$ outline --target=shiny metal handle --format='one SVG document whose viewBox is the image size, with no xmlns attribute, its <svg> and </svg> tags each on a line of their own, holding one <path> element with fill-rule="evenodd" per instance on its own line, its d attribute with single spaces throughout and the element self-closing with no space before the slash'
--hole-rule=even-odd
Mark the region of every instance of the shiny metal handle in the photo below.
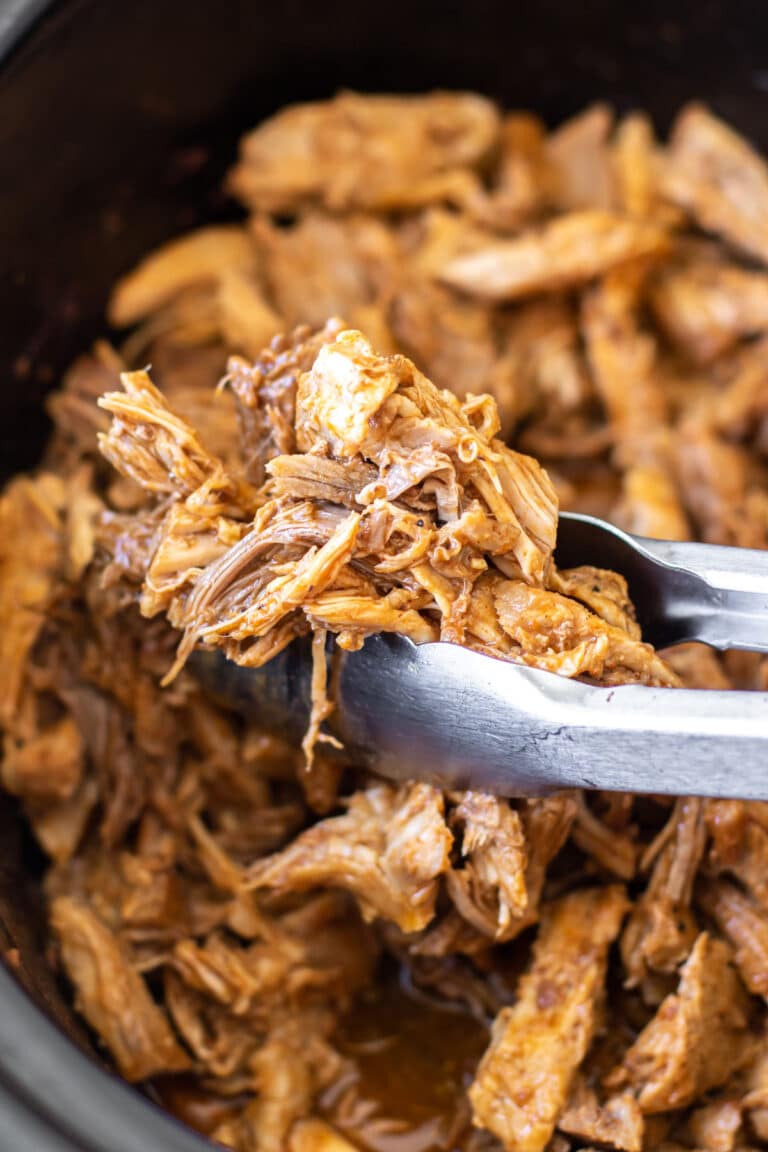
<svg viewBox="0 0 768 1152">
<path fill-rule="evenodd" d="M 381 636 L 367 641 L 362 651 L 347 659 L 340 679 L 342 734 L 382 773 L 396 778 L 425 777 L 445 787 L 470 787 L 504 795 L 533 795 L 571 788 L 768 799 L 768 694 L 650 688 L 643 686 L 599 688 L 494 659 L 448 644 L 412 645 L 396 638 Z"/>
<path fill-rule="evenodd" d="M 417 646 L 399 636 L 383 635 L 369 638 L 359 652 L 340 654 L 332 726 L 344 742 L 347 760 L 397 780 L 419 778 L 448 788 L 467 787 L 505 795 L 540 795 L 565 788 L 574 788 L 768 799 L 768 694 L 634 687 L 598 688 L 489 657 L 444 642 Z M 296 644 L 260 671 L 239 668 L 218 655 L 196 656 L 196 670 L 204 683 L 255 720 L 284 733 L 300 734 L 306 725 L 309 684 L 309 646 Z"/>
<path fill-rule="evenodd" d="M 308 639 L 294 641 L 265 665 L 254 669 L 239 666 L 218 651 L 199 648 L 190 657 L 190 667 L 205 690 L 216 702 L 232 709 L 252 722 L 293 741 L 301 739 L 306 731 L 310 715 L 311 679 L 311 644 Z"/>
<path fill-rule="evenodd" d="M 768 653 L 768 551 L 703 544 L 635 538 L 638 545 L 656 561 L 674 571 L 669 575 L 671 593 L 667 611 L 679 618 L 687 615 L 695 627 L 695 638 L 720 649 L 740 648 Z M 690 580 L 676 574 L 681 570 L 690 575 Z"/>
<path fill-rule="evenodd" d="M 768 551 L 763 551 L 693 543 L 671 542 L 633 536 L 606 522 L 581 514 L 563 514 L 560 518 L 556 558 L 561 567 L 587 563 L 621 572 L 626 578 L 644 638 L 659 648 L 696 639 L 722 650 L 738 648 L 768 653 Z"/>
</svg>

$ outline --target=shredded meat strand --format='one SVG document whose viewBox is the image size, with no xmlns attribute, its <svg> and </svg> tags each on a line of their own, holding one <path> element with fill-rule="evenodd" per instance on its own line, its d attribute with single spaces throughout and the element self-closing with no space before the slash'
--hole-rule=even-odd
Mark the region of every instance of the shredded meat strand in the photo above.
<svg viewBox="0 0 768 1152">
<path fill-rule="evenodd" d="M 541 1152 L 546 1146 L 567 1100 L 572 1080 L 591 1043 L 604 994 L 607 950 L 618 932 L 627 905 L 624 890 L 615 885 L 601 890 L 585 890 L 570 895 L 545 908 L 531 968 L 522 978 L 514 1007 L 502 1010 L 494 1023 L 492 1042 L 479 1067 L 470 1092 L 474 1123 L 493 1132 L 509 1152 Z"/>
<path fill-rule="evenodd" d="M 595 104 L 551 130 L 537 117 L 462 91 L 403 96 L 345 93 L 284 109 L 245 135 L 227 185 L 245 209 L 242 219 L 172 238 L 117 281 L 107 311 L 119 344 L 100 342 L 72 365 L 46 403 L 54 431 L 37 470 L 9 480 L 0 498 L 0 783 L 48 860 L 41 883 L 50 931 L 46 950 L 106 1058 L 232 1152 L 421 1148 L 561 1152 L 594 1147 L 629 1152 L 744 1152 L 768 1141 L 768 806 L 754 802 L 568 793 L 537 799 L 385 783 L 333 750 L 334 646 L 354 650 L 376 631 L 448 643 L 592 683 L 766 690 L 768 666 L 760 656 L 687 645 L 659 654 L 644 642 L 624 577 L 589 562 L 561 571 L 554 560 L 559 508 L 601 515 L 639 534 L 768 548 L 768 166 L 752 145 L 699 104 L 683 108 L 663 141 L 647 116 Z M 299 638 L 313 645 L 311 717 L 301 749 L 205 696 L 186 661 L 199 646 L 256 669 Z"/>
</svg>

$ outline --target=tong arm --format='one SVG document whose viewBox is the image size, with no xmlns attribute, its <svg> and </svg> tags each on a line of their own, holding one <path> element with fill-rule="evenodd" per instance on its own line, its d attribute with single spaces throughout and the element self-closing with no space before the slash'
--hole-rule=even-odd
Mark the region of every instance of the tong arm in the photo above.
<svg viewBox="0 0 768 1152">
<path fill-rule="evenodd" d="M 633 536 L 606 522 L 581 514 L 561 514 L 556 557 L 560 566 L 571 566 L 587 562 L 620 572 L 626 577 L 644 638 L 659 648 L 687 641 L 700 641 L 721 650 L 735 648 L 768 653 L 768 551 L 695 543 L 665 541 Z"/>
<path fill-rule="evenodd" d="M 371 636 L 359 652 L 337 654 L 335 712 L 330 725 L 343 742 L 347 760 L 396 780 L 421 779 L 445 788 L 470 788 L 507 796 L 544 794 L 570 788 L 768 799 L 768 693 L 651 688 L 644 686 L 596 687 L 483 655 L 445 642 L 417 645 L 394 635 Z M 279 731 L 301 733 L 306 722 L 310 670 L 308 646 L 298 643 L 260 670 L 239 668 L 218 654 L 196 655 L 196 671 L 206 685 L 255 720 Z"/>
</svg>

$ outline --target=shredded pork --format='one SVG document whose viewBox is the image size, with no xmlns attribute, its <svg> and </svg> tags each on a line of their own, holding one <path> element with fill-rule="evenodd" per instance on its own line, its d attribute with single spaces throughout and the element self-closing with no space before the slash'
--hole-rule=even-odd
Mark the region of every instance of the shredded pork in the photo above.
<svg viewBox="0 0 768 1152">
<path fill-rule="evenodd" d="M 766 688 L 761 658 L 688 646 L 659 654 L 643 641 L 624 577 L 589 564 L 562 571 L 553 560 L 560 507 L 597 513 L 641 534 L 768 547 L 768 166 L 749 144 L 699 104 L 683 109 L 663 145 L 646 117 L 595 105 L 551 132 L 532 113 L 503 113 L 478 94 L 440 92 L 424 96 L 340 96 L 283 110 L 247 135 L 228 183 L 248 216 L 170 240 L 115 285 L 107 314 L 123 337 L 78 359 L 48 403 L 55 432 L 38 471 L 11 479 L 0 497 L 0 783 L 19 805 L 49 863 L 42 885 L 49 912 L 51 957 L 95 1039 L 119 1071 L 233 1151 L 512 1152 L 747 1150 L 768 1141 L 768 810 L 764 804 L 594 794 L 532 799 L 386 783 L 332 759 L 333 683 L 326 643 L 353 650 L 378 631 L 463 645 L 494 657 L 601 684 Z M 311 721 L 300 749 L 205 697 L 187 660 L 201 646 L 257 668 L 301 636 L 313 639 Z"/>
</svg>

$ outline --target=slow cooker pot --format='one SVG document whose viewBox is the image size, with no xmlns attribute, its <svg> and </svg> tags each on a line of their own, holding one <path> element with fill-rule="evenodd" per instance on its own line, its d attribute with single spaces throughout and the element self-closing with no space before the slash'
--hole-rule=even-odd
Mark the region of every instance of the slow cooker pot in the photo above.
<svg viewBox="0 0 768 1152">
<path fill-rule="evenodd" d="M 768 7 L 745 0 L 622 4 L 614 0 L 443 3 L 393 0 L 369 6 L 338 0 L 285 0 L 273 6 L 251 0 L 75 0 L 54 4 L 39 0 L 0 0 L 0 248 L 4 289 L 0 343 L 0 468 L 3 477 L 34 465 L 47 433 L 42 400 L 70 359 L 104 329 L 102 308 L 111 282 L 155 243 L 202 220 L 232 217 L 237 211 L 218 191 L 239 133 L 287 102 L 330 95 L 342 86 L 370 90 L 421 90 L 439 86 L 477 89 L 509 106 L 531 107 L 553 121 L 596 99 L 652 111 L 662 131 L 681 102 L 700 97 L 764 148 L 768 148 Z M 210 1146 L 113 1075 L 46 965 L 36 876 L 41 863 L 12 802 L 0 795 L 0 1026 L 0 1150 L 10 1152 L 194 1152 Z"/>
</svg>

